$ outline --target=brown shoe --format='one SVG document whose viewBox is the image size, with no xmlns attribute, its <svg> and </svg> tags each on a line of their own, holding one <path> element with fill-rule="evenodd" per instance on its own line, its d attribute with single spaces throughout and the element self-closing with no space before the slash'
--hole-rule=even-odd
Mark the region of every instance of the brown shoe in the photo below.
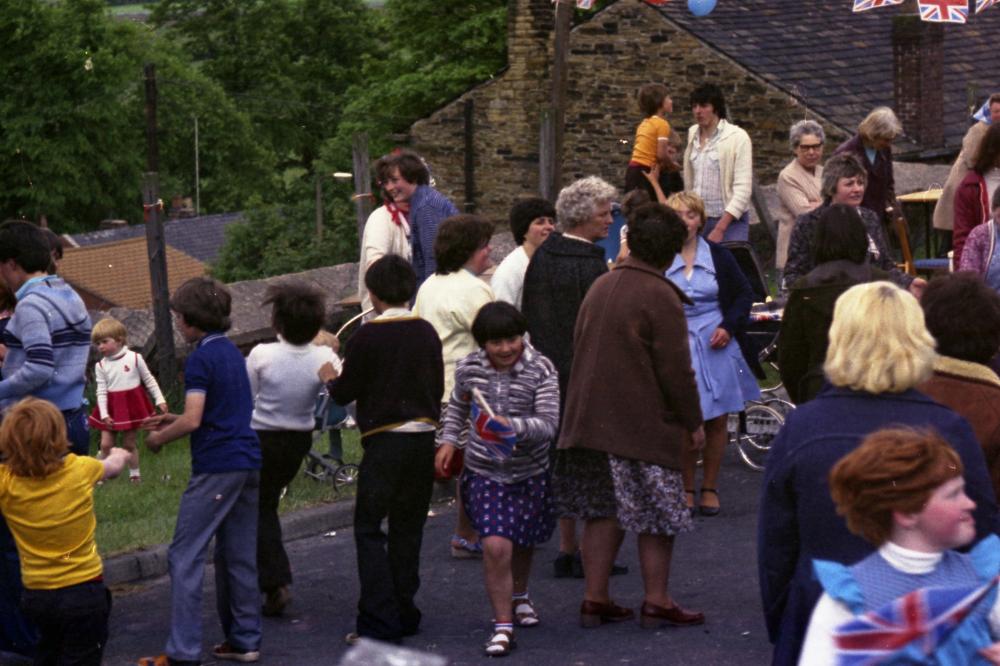
<svg viewBox="0 0 1000 666">
<path fill-rule="evenodd" d="M 648 603 L 643 603 L 641 609 L 640 624 L 643 629 L 658 628 L 665 626 L 690 626 L 701 625 L 706 621 L 703 613 L 695 611 L 687 611 L 675 603 L 670 609 Z"/>
<path fill-rule="evenodd" d="M 620 607 L 612 602 L 604 603 L 600 603 L 586 600 L 582 602 L 580 612 L 580 626 L 586 628 L 594 628 L 606 623 L 620 622 L 630 620 L 634 617 L 634 611 L 628 608 Z"/>
</svg>

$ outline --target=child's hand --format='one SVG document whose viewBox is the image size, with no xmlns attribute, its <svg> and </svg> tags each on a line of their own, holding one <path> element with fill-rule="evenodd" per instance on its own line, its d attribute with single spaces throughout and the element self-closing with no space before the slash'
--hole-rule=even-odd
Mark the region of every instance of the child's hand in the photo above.
<svg viewBox="0 0 1000 666">
<path fill-rule="evenodd" d="M 160 414 L 167 414 L 168 412 L 168 406 L 165 402 L 157 405 L 156 407 Z"/>
<path fill-rule="evenodd" d="M 147 417 L 139 425 L 140 429 L 147 431 L 155 431 L 160 429 L 165 425 L 165 421 L 167 421 L 168 414 L 161 414 Z"/>
<path fill-rule="evenodd" d="M 338 377 L 338 374 L 332 363 L 328 361 L 320 367 L 317 374 L 324 384 L 334 380 Z"/>
<path fill-rule="evenodd" d="M 451 467 L 451 462 L 457 448 L 453 444 L 443 443 L 437 450 L 435 457 L 435 468 L 439 476 L 443 477 L 447 476 L 447 470 Z"/>
<path fill-rule="evenodd" d="M 109 416 L 102 419 L 102 422 L 106 425 L 110 427 L 114 425 L 114 420 Z"/>
<path fill-rule="evenodd" d="M 996 666 L 1000 664 L 1000 642 L 998 642 L 979 650 L 979 654 L 988 661 Z"/>
<path fill-rule="evenodd" d="M 661 171 L 660 164 L 657 162 L 652 166 L 648 172 L 642 172 L 646 179 L 652 183 L 659 183 L 660 171 Z"/>
<path fill-rule="evenodd" d="M 152 432 L 145 437 L 146 448 L 153 454 L 158 454 L 164 445 L 165 443 L 160 441 L 160 435 L 156 432 Z"/>
</svg>

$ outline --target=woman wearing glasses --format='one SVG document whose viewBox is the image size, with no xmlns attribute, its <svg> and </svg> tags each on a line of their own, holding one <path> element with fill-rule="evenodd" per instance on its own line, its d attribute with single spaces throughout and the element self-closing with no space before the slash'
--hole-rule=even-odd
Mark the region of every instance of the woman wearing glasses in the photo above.
<svg viewBox="0 0 1000 666">
<path fill-rule="evenodd" d="M 803 120 L 796 123 L 790 128 L 789 137 L 790 144 L 795 157 L 780 173 L 777 182 L 777 192 L 781 205 L 776 254 L 776 268 L 783 270 L 787 256 L 789 239 L 796 219 L 800 216 L 813 210 L 822 203 L 821 185 L 823 168 L 820 164 L 822 159 L 825 136 L 823 129 L 817 122 L 810 120 Z"/>
</svg>

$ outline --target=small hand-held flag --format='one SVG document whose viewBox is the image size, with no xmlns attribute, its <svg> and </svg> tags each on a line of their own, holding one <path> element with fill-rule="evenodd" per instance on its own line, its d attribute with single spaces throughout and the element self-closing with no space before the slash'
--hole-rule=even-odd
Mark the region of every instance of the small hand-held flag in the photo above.
<svg viewBox="0 0 1000 666">
<path fill-rule="evenodd" d="M 989 8 L 998 3 L 1000 0 L 976 0 L 975 13 L 977 14 L 984 10 Z"/>
<path fill-rule="evenodd" d="M 905 1 L 903 0 L 854 0 L 853 9 L 854 12 L 860 12 L 884 6 L 898 5 Z"/>
<path fill-rule="evenodd" d="M 997 577 L 984 585 L 975 587 L 921 588 L 896 599 L 877 610 L 871 611 L 839 626 L 834 633 L 837 662 L 840 666 L 855 666 L 879 664 L 903 654 L 927 656 L 933 653 L 973 610 L 997 582 Z"/>
<path fill-rule="evenodd" d="M 517 441 L 516 434 L 510 426 L 505 425 L 496 419 L 496 415 L 478 388 L 473 388 L 471 392 L 474 399 L 471 405 L 471 415 L 472 421 L 480 440 L 486 445 L 490 454 L 496 459 L 510 458 Z"/>
</svg>

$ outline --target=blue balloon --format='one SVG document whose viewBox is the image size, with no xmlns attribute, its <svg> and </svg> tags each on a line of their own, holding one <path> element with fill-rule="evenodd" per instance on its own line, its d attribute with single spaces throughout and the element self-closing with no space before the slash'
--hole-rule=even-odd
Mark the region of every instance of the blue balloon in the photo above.
<svg viewBox="0 0 1000 666">
<path fill-rule="evenodd" d="M 688 7 L 692 14 L 700 17 L 705 16 L 712 12 L 716 5 L 716 0 L 688 0 Z"/>
</svg>

